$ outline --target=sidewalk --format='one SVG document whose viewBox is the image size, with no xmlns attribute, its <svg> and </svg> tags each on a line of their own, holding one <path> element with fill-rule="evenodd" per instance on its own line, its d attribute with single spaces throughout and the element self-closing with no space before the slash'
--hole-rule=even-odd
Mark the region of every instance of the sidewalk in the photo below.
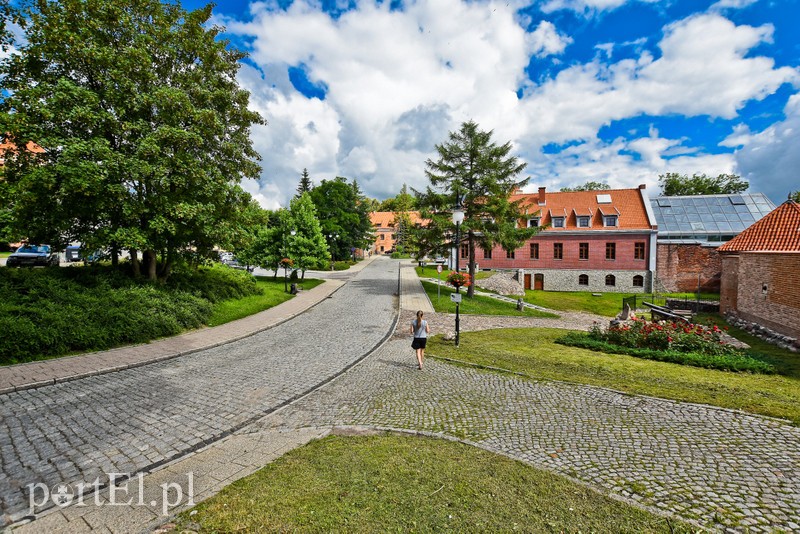
<svg viewBox="0 0 800 534">
<path fill-rule="evenodd" d="M 329 279 L 313 289 L 301 292 L 292 299 L 272 308 L 245 318 L 215 327 L 205 328 L 143 344 L 122 347 L 114 349 L 47 360 L 0 367 L 0 395 L 95 375 L 119 371 L 181 356 L 214 347 L 248 337 L 278 325 L 307 310 L 328 297 L 344 285 L 345 281 Z M 376 258 L 365 259 L 346 272 L 354 276 Z"/>
<path fill-rule="evenodd" d="M 405 261 L 401 263 L 400 272 L 400 308 L 403 310 L 410 310 L 415 311 L 420 310 L 426 313 L 433 313 L 434 309 L 430 300 L 415 270 L 415 262 L 411 261 Z"/>
</svg>

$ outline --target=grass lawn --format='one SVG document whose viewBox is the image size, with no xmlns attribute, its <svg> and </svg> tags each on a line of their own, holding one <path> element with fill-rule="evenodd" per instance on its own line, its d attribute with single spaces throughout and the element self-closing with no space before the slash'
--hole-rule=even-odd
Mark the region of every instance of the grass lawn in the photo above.
<svg viewBox="0 0 800 534">
<path fill-rule="evenodd" d="M 555 318 L 559 316 L 552 313 L 526 308 L 521 312 L 517 310 L 514 304 L 487 297 L 475 295 L 472 299 L 466 298 L 465 292 L 462 288 L 462 302 L 460 306 L 460 313 L 478 315 L 498 315 L 521 316 L 549 318 Z M 450 294 L 455 292 L 453 288 L 442 283 L 441 288 L 441 297 L 437 298 L 437 283 L 422 281 L 423 286 L 436 312 L 445 313 L 455 313 L 455 303 L 450 300 Z"/>
<path fill-rule="evenodd" d="M 9 257 L 12 253 L 13 252 L 0 252 L 0 258 L 5 258 Z"/>
<path fill-rule="evenodd" d="M 256 286 L 264 292 L 260 295 L 248 296 L 241 298 L 222 301 L 215 304 L 211 317 L 208 322 L 208 326 L 217 326 L 269 309 L 294 297 L 284 290 L 284 280 L 279 276 L 276 281 L 270 276 L 258 276 Z M 321 284 L 324 280 L 313 279 L 297 280 L 298 289 L 308 290 Z"/>
<path fill-rule="evenodd" d="M 415 267 L 418 276 L 423 277 L 437 278 L 438 275 L 437 270 L 437 266 L 429 264 L 424 267 Z M 496 273 L 490 271 L 477 271 L 475 274 L 475 278 L 479 280 L 488 278 Z M 441 274 L 442 281 L 444 281 L 447 275 L 450 270 L 445 266 L 443 266 L 443 270 Z"/>
<path fill-rule="evenodd" d="M 175 532 L 195 531 L 206 532 L 490 532 L 519 530 L 533 532 L 691 532 L 687 526 L 611 499 L 566 479 L 510 459 L 459 443 L 431 438 L 390 434 L 352 437 L 331 436 L 294 450 L 250 476 L 233 483 L 217 495 L 197 506 L 195 515 L 185 512 L 179 516 Z"/>
<path fill-rule="evenodd" d="M 437 335 L 428 342 L 429 355 L 450 358 L 517 371 L 538 379 L 554 379 L 607 387 L 626 392 L 732 408 L 759 414 L 789 419 L 796 425 L 800 425 L 800 355 L 777 349 L 770 354 L 775 364 L 786 376 L 726 372 L 647 360 L 621 355 L 613 355 L 555 344 L 553 340 L 565 334 L 565 330 L 538 328 L 504 329 L 462 333 L 459 349 Z"/>
<path fill-rule="evenodd" d="M 609 317 L 613 317 L 621 311 L 623 298 L 633 295 L 632 293 L 602 293 L 595 297 L 592 292 L 567 292 L 526 290 L 525 301 L 534 304 L 554 310 L 587 312 Z M 659 295 L 662 296 L 694 299 L 696 294 L 678 293 Z M 709 300 L 718 300 L 719 294 L 701 294 L 701 298 Z"/>
</svg>

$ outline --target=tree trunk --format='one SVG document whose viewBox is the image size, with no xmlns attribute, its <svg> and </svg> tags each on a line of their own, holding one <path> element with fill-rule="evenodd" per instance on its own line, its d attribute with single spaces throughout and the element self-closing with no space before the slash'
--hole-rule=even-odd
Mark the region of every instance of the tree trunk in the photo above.
<svg viewBox="0 0 800 534">
<path fill-rule="evenodd" d="M 301 272 L 301 281 L 305 279 L 304 278 L 306 270 L 304 269 L 302 269 Z"/>
<path fill-rule="evenodd" d="M 157 261 L 156 252 L 153 250 L 148 250 L 143 252 L 143 260 L 147 274 L 147 278 L 152 281 L 157 281 Z"/>
<path fill-rule="evenodd" d="M 129 252 L 131 261 L 133 276 L 137 278 L 141 277 L 141 265 L 138 256 L 138 251 L 135 249 L 130 249 Z"/>
<path fill-rule="evenodd" d="M 472 283 L 468 286 L 467 295 L 468 298 L 473 298 L 474 294 L 475 283 L 475 248 L 474 246 L 475 242 L 474 237 L 471 230 L 468 234 L 468 253 L 469 257 L 468 262 L 468 270 Z"/>
<path fill-rule="evenodd" d="M 111 255 L 112 265 L 113 267 L 117 267 L 119 263 L 119 252 L 118 248 L 115 245 L 111 250 Z"/>
</svg>

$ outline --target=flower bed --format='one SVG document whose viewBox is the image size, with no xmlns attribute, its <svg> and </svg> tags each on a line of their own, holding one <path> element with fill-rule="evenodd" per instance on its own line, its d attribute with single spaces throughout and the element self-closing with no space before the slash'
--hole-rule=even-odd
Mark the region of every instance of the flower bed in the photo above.
<svg viewBox="0 0 800 534">
<path fill-rule="evenodd" d="M 707 327 L 700 325 L 669 322 L 653 322 L 642 319 L 636 319 L 604 329 L 596 323 L 587 334 L 572 333 L 557 340 L 561 344 L 610 353 L 624 354 L 638 357 L 701 367 L 733 371 L 746 371 L 760 373 L 775 373 L 775 367 L 759 358 L 757 354 L 744 352 L 732 346 L 721 338 L 722 332 L 718 326 Z"/>
</svg>

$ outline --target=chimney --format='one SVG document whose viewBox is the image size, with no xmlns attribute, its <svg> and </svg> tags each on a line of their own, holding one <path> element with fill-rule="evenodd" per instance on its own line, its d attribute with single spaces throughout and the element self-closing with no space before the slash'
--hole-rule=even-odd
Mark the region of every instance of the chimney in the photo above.
<svg viewBox="0 0 800 534">
<path fill-rule="evenodd" d="M 638 189 L 642 190 L 646 189 L 646 184 L 640 184 L 638 187 Z"/>
<path fill-rule="evenodd" d="M 546 203 L 546 187 L 539 187 L 538 192 L 538 204 L 541 205 L 545 205 Z"/>
</svg>

